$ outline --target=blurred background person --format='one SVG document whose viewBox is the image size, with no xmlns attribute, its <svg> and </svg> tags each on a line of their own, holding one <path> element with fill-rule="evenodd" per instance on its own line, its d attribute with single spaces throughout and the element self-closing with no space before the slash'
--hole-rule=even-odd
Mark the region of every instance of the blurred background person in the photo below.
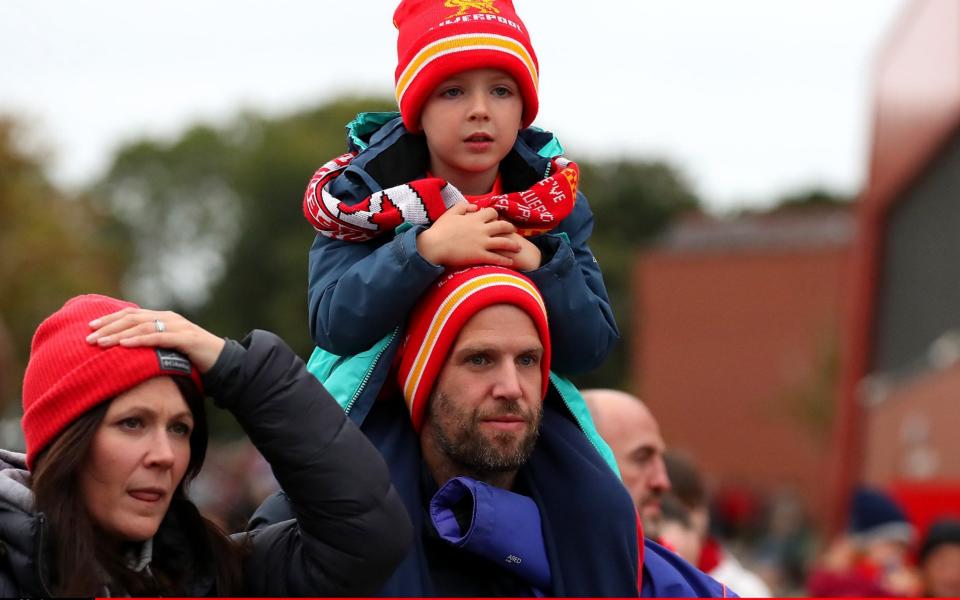
<svg viewBox="0 0 960 600">
<path fill-rule="evenodd" d="M 611 448 L 619 468 L 623 483 L 638 508 L 645 536 L 652 539 L 658 539 L 661 516 L 661 496 L 671 488 L 663 458 L 665 444 L 657 422 L 644 403 L 636 397 L 621 391 L 609 389 L 589 389 L 582 391 L 598 431 Z"/>
<path fill-rule="evenodd" d="M 693 559 L 688 559 L 703 571 L 730 588 L 742 597 L 770 597 L 771 592 L 767 584 L 757 575 L 744 567 L 733 553 L 723 545 L 717 537 L 710 534 L 710 513 L 707 489 L 700 472 L 692 460 L 680 453 L 672 450 L 665 453 L 664 460 L 667 472 L 672 488 L 671 495 L 687 510 L 691 532 L 696 536 L 698 553 Z M 668 502 L 664 499 L 664 512 L 666 515 Z M 691 547 L 685 541 L 685 547 Z"/>
<path fill-rule="evenodd" d="M 811 596 L 820 597 L 826 596 L 837 597 L 857 596 L 862 597 L 915 596 L 921 592 L 920 580 L 916 571 L 909 561 L 909 551 L 915 539 L 915 530 L 902 509 L 891 496 L 877 489 L 862 487 L 855 490 L 851 499 L 848 530 L 832 541 L 811 573 L 808 582 L 808 591 Z"/>
<path fill-rule="evenodd" d="M 671 491 L 661 497 L 660 543 L 680 556 L 693 565 L 697 565 L 702 549 L 702 540 L 692 524 L 689 510 Z"/>
<path fill-rule="evenodd" d="M 920 573 L 923 584 L 923 594 L 928 597 L 960 597 L 960 519 L 954 518 L 937 520 L 930 528 L 919 549 L 918 558 Z"/>
</svg>

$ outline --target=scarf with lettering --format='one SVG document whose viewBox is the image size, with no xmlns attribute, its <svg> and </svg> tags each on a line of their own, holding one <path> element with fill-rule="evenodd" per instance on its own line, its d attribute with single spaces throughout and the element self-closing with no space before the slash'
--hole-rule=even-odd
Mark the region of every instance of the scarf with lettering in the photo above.
<svg viewBox="0 0 960 600">
<path fill-rule="evenodd" d="M 459 202 L 472 202 L 481 208 L 494 207 L 502 218 L 516 225 L 521 235 L 529 236 L 552 230 L 573 210 L 579 178 L 579 169 L 575 163 L 562 157 L 552 158 L 548 172 L 553 173 L 526 190 L 471 198 L 467 197 L 447 181 L 434 177 L 424 178 L 376 192 L 354 204 L 345 204 L 328 192 L 328 184 L 349 166 L 356 153 L 348 153 L 333 159 L 318 169 L 311 179 L 304 196 L 303 209 L 305 217 L 320 234 L 330 238 L 347 241 L 364 242 L 394 229 L 405 222 L 414 225 L 430 225 L 450 207 Z"/>
</svg>

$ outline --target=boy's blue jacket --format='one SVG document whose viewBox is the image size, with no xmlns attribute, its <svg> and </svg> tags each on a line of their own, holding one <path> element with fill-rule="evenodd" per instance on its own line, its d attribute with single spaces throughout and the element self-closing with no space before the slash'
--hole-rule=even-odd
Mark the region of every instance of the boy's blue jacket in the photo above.
<svg viewBox="0 0 960 600">
<path fill-rule="evenodd" d="M 308 312 L 311 337 L 320 348 L 338 355 L 350 355 L 365 351 L 405 321 L 414 304 L 444 269 L 425 260 L 416 250 L 416 236 L 424 227 L 413 227 L 363 243 L 340 241 L 317 235 L 309 254 Z M 587 244 L 593 228 L 593 216 L 586 198 L 579 192 L 573 212 L 549 233 L 531 238 L 543 254 L 543 266 L 525 274 L 538 286 L 546 302 L 550 323 L 554 371 L 568 374 L 590 371 L 600 365 L 619 336 L 599 267 Z M 430 160 L 424 137 L 407 131 L 397 113 L 363 113 L 347 126 L 350 150 L 361 152 L 344 172 L 329 184 L 331 193 L 345 203 L 355 203 L 379 190 L 424 177 Z M 561 154 L 563 149 L 553 135 L 535 128 L 521 130 L 513 149 L 501 163 L 501 180 L 505 191 L 527 189 L 545 176 L 551 158 Z"/>
</svg>

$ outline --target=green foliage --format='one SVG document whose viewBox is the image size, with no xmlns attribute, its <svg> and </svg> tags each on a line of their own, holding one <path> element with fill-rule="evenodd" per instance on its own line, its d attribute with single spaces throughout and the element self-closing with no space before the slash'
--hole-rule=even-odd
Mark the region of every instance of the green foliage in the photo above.
<svg viewBox="0 0 960 600">
<path fill-rule="evenodd" d="M 68 298 L 81 293 L 117 294 L 121 275 L 126 267 L 125 256 L 128 241 L 123 229 L 112 217 L 93 208 L 87 196 L 70 198 L 52 185 L 46 174 L 44 156 L 24 148 L 23 137 L 26 133 L 11 117 L 0 117 L 0 257 L 0 384 L 0 411 L 16 406 L 33 332 L 42 319 L 59 308 Z"/>
<path fill-rule="evenodd" d="M 848 196 L 820 187 L 810 187 L 786 195 L 778 199 L 774 205 L 774 210 L 788 209 L 831 208 L 849 206 L 854 200 Z"/>
<path fill-rule="evenodd" d="M 190 129 L 174 141 L 142 140 L 121 149 L 106 176 L 94 188 L 94 194 L 129 227 L 135 240 L 133 264 L 126 283 L 134 298 L 146 306 L 178 310 L 212 331 L 237 340 L 253 327 L 275 331 L 302 356 L 308 356 L 313 346 L 308 333 L 306 308 L 307 254 L 315 233 L 302 215 L 302 197 L 309 178 L 322 163 L 346 151 L 344 126 L 361 110 L 391 110 L 393 101 L 377 99 L 343 99 L 320 107 L 273 119 L 246 113 L 219 128 L 201 124 Z M 213 413 L 218 433 L 236 431 L 232 421 Z"/>
<path fill-rule="evenodd" d="M 733 211 L 730 217 L 744 217 L 788 211 L 800 211 L 849 207 L 855 201 L 852 197 L 821 186 L 802 187 L 787 193 L 776 199 L 769 207 L 759 208 L 746 208 Z"/>
<path fill-rule="evenodd" d="M 209 310 L 205 311 L 205 321 L 225 332 L 242 332 L 253 326 L 270 329 L 281 335 L 303 356 L 308 356 L 313 346 L 308 334 L 306 309 L 307 253 L 315 233 L 303 217 L 302 200 L 306 185 L 314 171 L 326 161 L 346 151 L 344 125 L 362 110 L 388 110 L 392 105 L 388 100 L 342 100 L 277 121 L 262 123 L 256 144 L 246 147 L 240 156 L 236 183 L 244 217 L 239 235 L 221 280 L 214 288 Z M 235 314 L 222 308 L 238 304 L 238 299 L 249 299 L 242 303 L 243 314 Z"/>
<path fill-rule="evenodd" d="M 311 350 L 306 318 L 306 259 L 314 232 L 302 216 L 301 201 L 307 181 L 317 167 L 345 150 L 344 125 L 361 110 L 388 110 L 393 104 L 380 99 L 347 99 L 276 119 L 245 113 L 219 128 L 199 123 L 171 142 L 145 139 L 121 148 L 106 176 L 94 188 L 94 194 L 130 228 L 135 243 L 133 265 L 126 283 L 134 298 L 146 305 L 180 310 L 212 330 L 230 337 L 240 337 L 253 326 L 271 330 L 282 336 L 303 356 Z"/>
</svg>

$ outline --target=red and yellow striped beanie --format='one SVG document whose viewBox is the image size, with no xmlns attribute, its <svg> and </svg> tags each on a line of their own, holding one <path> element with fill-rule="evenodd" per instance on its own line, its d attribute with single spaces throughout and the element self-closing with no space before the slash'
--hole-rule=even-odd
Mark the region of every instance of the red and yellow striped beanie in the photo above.
<svg viewBox="0 0 960 600">
<path fill-rule="evenodd" d="M 396 95 L 404 124 L 409 131 L 418 131 L 423 104 L 431 92 L 442 82 L 457 73 L 478 68 L 500 69 L 510 74 L 518 84 L 524 105 L 522 123 L 525 128 L 532 123 L 538 111 L 538 63 L 526 27 L 516 14 L 511 0 L 403 0 L 394 13 L 393 22 L 398 30 L 398 65 L 395 73 Z"/>
<path fill-rule="evenodd" d="M 546 309 L 540 292 L 530 280 L 518 272 L 501 267 L 480 266 L 459 270 L 443 276 L 424 294 L 410 315 L 398 369 L 398 381 L 411 414 L 414 429 L 419 432 L 434 385 L 461 330 L 474 315 L 488 307 L 501 304 L 513 305 L 524 311 L 533 321 L 544 349 L 542 360 L 542 396 L 546 397 L 549 381 L 550 357 L 550 336 Z"/>
<path fill-rule="evenodd" d="M 199 390 L 203 390 L 199 374 L 186 357 L 172 350 L 145 347 L 129 348 L 120 345 L 104 348 L 87 343 L 86 338 L 92 331 L 88 322 L 128 307 L 139 308 L 136 304 L 100 295 L 81 295 L 71 299 L 39 325 L 33 337 L 29 361 L 24 375 L 22 398 L 24 412 L 21 423 L 25 438 L 28 468 L 34 469 L 37 457 L 63 430 L 84 413 L 151 378 L 164 375 L 190 377 Z"/>
</svg>

